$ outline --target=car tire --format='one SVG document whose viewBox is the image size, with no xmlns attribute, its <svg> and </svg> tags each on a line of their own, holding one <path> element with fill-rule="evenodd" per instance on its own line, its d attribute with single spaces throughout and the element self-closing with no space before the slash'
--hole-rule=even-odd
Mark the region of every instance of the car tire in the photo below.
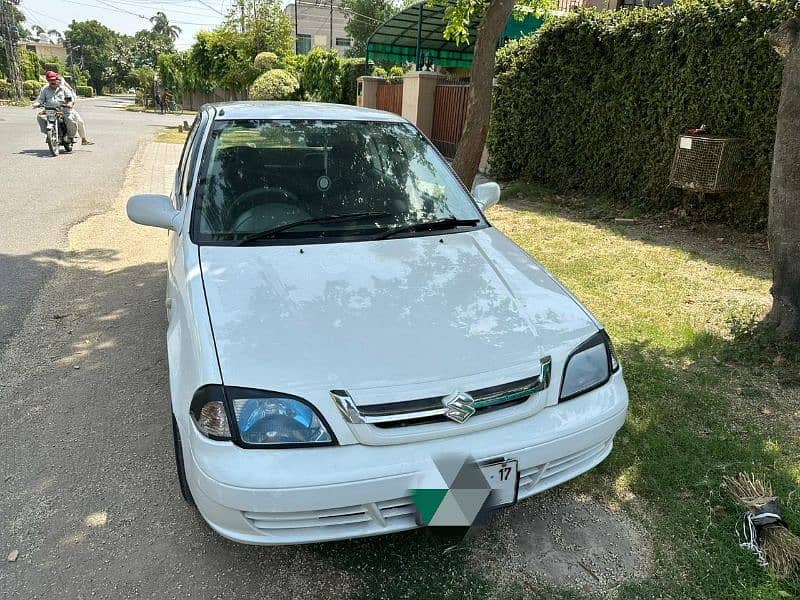
<svg viewBox="0 0 800 600">
<path fill-rule="evenodd" d="M 172 420 L 174 447 L 175 454 L 176 468 L 180 490 L 185 501 L 192 506 L 196 506 L 186 477 L 181 439 L 180 434 L 174 414 Z"/>
</svg>

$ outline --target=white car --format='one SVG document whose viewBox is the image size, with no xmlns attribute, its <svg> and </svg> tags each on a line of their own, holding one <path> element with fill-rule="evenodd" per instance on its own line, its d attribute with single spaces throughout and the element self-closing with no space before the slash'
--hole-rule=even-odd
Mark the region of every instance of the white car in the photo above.
<svg viewBox="0 0 800 600">
<path fill-rule="evenodd" d="M 167 286 L 169 379 L 178 477 L 183 494 L 218 533 L 235 541 L 254 544 L 294 544 L 385 534 L 421 526 L 408 490 L 434 467 L 435 456 L 455 453 L 470 454 L 487 475 L 502 471 L 493 481 L 504 504 L 526 498 L 590 470 L 610 453 L 615 434 L 625 421 L 629 396 L 611 342 L 600 324 L 552 275 L 487 221 L 482 211 L 500 199 L 497 183 L 478 185 L 472 198 L 437 151 L 413 125 L 394 114 L 346 106 L 307 103 L 239 102 L 204 106 L 198 114 L 183 152 L 172 195 L 133 195 L 126 209 L 133 222 L 170 229 Z"/>
</svg>

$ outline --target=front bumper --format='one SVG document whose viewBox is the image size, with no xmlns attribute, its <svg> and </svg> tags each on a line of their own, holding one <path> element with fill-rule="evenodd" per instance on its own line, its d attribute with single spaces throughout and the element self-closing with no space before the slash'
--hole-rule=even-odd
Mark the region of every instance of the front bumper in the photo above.
<svg viewBox="0 0 800 600">
<path fill-rule="evenodd" d="M 446 453 L 468 453 L 478 461 L 502 458 L 518 460 L 520 500 L 572 479 L 600 463 L 612 450 L 614 436 L 624 423 L 629 399 L 620 372 L 608 384 L 581 397 L 544 409 L 531 417 L 508 425 L 444 439 L 392 446 L 350 446 L 285 450 L 247 450 L 205 438 L 190 424 L 182 433 L 187 478 L 200 513 L 213 529 L 230 540 L 251 544 L 293 544 L 319 542 L 392 533 L 418 527 L 415 508 L 408 494 L 421 474 L 434 467 L 431 457 Z"/>
</svg>

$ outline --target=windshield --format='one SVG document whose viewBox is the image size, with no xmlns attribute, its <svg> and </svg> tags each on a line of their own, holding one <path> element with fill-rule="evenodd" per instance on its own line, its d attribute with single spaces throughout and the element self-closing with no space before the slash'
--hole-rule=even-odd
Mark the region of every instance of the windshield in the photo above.
<svg viewBox="0 0 800 600">
<path fill-rule="evenodd" d="M 217 122 L 208 141 L 200 171 L 192 222 L 192 240 L 201 243 L 260 243 L 267 244 L 371 239 L 396 229 L 397 236 L 430 234 L 433 229 L 424 224 L 437 223 L 436 234 L 460 231 L 486 225 L 471 199 L 431 145 L 410 124 L 355 121 L 278 120 L 237 120 Z"/>
</svg>

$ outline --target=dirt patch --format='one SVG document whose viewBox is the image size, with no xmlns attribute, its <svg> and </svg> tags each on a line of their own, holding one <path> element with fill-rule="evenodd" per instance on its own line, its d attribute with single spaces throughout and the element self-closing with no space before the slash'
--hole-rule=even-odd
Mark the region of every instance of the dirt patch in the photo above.
<svg viewBox="0 0 800 600">
<path fill-rule="evenodd" d="M 652 543 L 642 527 L 624 511 L 613 505 L 605 505 L 594 499 L 562 489 L 556 489 L 526 500 L 505 512 L 502 519 L 495 519 L 491 525 L 494 534 L 477 545 L 472 558 L 488 576 L 496 582 L 498 591 L 514 585 L 533 590 L 544 587 L 568 587 L 583 592 L 609 597 L 626 581 L 643 578 L 651 574 L 653 558 Z"/>
</svg>

